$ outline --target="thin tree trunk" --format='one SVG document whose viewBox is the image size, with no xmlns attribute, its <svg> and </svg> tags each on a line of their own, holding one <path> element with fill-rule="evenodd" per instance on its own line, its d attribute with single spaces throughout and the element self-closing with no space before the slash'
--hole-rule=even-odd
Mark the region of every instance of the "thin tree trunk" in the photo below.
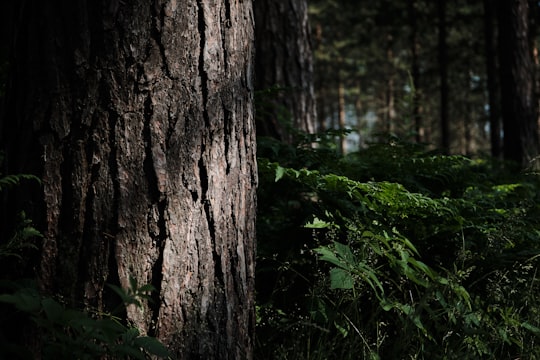
<svg viewBox="0 0 540 360">
<path fill-rule="evenodd" d="M 386 87 L 386 104 L 385 108 L 386 112 L 386 126 L 388 134 L 392 134 L 396 129 L 395 119 L 396 117 L 395 103 L 394 92 L 394 71 L 392 63 L 394 62 L 393 56 L 394 58 L 392 47 L 393 43 L 393 39 L 392 35 L 388 34 L 387 37 L 387 50 L 386 52 L 388 68 L 388 75 Z"/>
<path fill-rule="evenodd" d="M 339 75 L 338 92 L 338 127 L 340 131 L 346 129 L 346 119 L 345 86 L 342 78 Z M 341 154 L 345 154 L 346 150 L 346 137 L 344 134 L 340 134 L 338 141 L 339 145 L 339 150 Z"/>
<path fill-rule="evenodd" d="M 417 19 L 416 2 L 412 0 L 408 2 L 408 9 L 409 21 L 411 29 L 410 39 L 411 59 L 411 72 L 413 92 L 412 105 L 412 115 L 415 131 L 415 140 L 419 143 L 425 141 L 425 131 L 420 111 L 420 93 L 419 89 L 420 77 L 420 73 L 418 57 L 419 42 L 418 41 L 418 30 Z"/>
<path fill-rule="evenodd" d="M 328 105 L 326 101 L 327 96 L 324 88 L 320 88 L 319 93 L 318 91 L 319 96 L 317 98 L 317 112 L 318 124 L 317 128 L 319 132 L 323 132 L 327 129 L 326 118 L 328 117 L 327 113 L 328 113 L 327 109 Z"/>
<path fill-rule="evenodd" d="M 364 131 L 365 123 L 363 119 L 363 114 L 364 110 L 363 107 L 362 94 L 362 90 L 361 81 L 357 80 L 358 95 L 354 103 L 355 112 L 356 116 L 356 129 L 358 133 L 359 138 L 358 143 L 358 148 L 362 149 L 365 143 L 364 139 L 365 135 Z"/>
<path fill-rule="evenodd" d="M 253 31 L 251 2 L 242 0 L 186 1 L 90 1 L 74 0 L 67 2 L 34 2 L 22 8 L 25 21 L 18 30 L 12 85 L 8 91 L 9 107 L 2 117 L 2 140 L 13 164 L 20 164 L 24 169 L 39 169 L 42 178 L 41 221 L 44 236 L 38 277 L 43 292 L 60 294 L 73 304 L 84 304 L 101 309 L 115 297 L 104 285 L 109 283 L 128 287 L 131 276 L 140 284 L 152 283 L 157 289 L 153 304 L 144 303 L 142 309 L 128 307 L 127 317 L 144 333 L 156 336 L 169 346 L 178 359 L 243 359 L 252 357 L 254 318 L 254 228 L 256 171 L 251 76 Z"/>
<path fill-rule="evenodd" d="M 492 0 L 484 0 L 484 26 L 485 48 L 486 70 L 488 94 L 489 110 L 490 137 L 491 151 L 491 155 L 496 158 L 500 156 L 501 152 L 501 128 L 499 100 L 498 96 L 499 90 L 497 79 L 496 49 L 495 45 L 494 24 L 494 5 Z"/>
<path fill-rule="evenodd" d="M 447 43 L 446 6 L 446 0 L 438 0 L 438 55 L 440 84 L 440 119 L 441 141 L 441 147 L 444 152 L 449 152 L 450 148 L 450 127 L 448 113 L 448 98 L 449 94 L 448 79 L 448 66 Z"/>
</svg>

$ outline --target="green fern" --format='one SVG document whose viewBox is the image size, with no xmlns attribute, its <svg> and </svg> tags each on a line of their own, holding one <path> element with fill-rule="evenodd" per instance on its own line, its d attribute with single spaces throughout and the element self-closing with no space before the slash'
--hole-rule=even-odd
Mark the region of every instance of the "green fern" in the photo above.
<svg viewBox="0 0 540 360">
<path fill-rule="evenodd" d="M 1 191 L 12 188 L 17 186 L 24 180 L 28 180 L 40 182 L 39 178 L 33 175 L 22 174 L 19 174 L 15 175 L 6 175 L 2 177 L 0 177 L 0 191 Z"/>
<path fill-rule="evenodd" d="M 540 358 L 537 342 L 540 314 L 540 286 L 537 270 L 540 266 L 540 180 L 536 175 L 508 173 L 504 165 L 493 161 L 443 155 L 427 151 L 422 146 L 395 141 L 387 144 L 375 144 L 360 152 L 339 158 L 331 156 L 322 148 L 285 150 L 274 143 L 274 152 L 259 152 L 272 155 L 259 161 L 260 178 L 259 201 L 259 273 L 264 275 L 260 288 L 264 290 L 265 280 L 271 278 L 273 287 L 260 306 L 268 316 L 258 318 L 267 350 L 277 343 L 282 358 L 352 358 L 415 358 L 470 359 L 506 358 Z"/>
</svg>

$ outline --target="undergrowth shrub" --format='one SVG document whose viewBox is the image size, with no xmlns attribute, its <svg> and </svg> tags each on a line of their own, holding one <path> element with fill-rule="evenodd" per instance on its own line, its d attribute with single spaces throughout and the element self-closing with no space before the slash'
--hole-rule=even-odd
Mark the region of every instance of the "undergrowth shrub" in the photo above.
<svg viewBox="0 0 540 360">
<path fill-rule="evenodd" d="M 130 287 L 126 290 L 110 284 L 110 289 L 120 297 L 120 306 L 111 312 L 100 312 L 96 309 L 91 308 L 83 310 L 70 306 L 61 297 L 41 295 L 35 282 L 29 279 L 15 277 L 11 274 L 0 274 L 0 359 L 125 359 L 169 358 L 169 352 L 156 338 L 145 336 L 120 316 L 128 305 L 142 306 L 141 299 L 152 300 L 149 293 L 155 290 L 150 284 L 138 286 L 135 279 L 130 279 Z M 5 262 L 9 260 L 21 265 L 30 251 L 38 251 L 37 241 L 42 235 L 33 225 L 31 220 L 27 218 L 24 212 L 20 212 L 17 223 L 13 227 L 13 232 L 4 239 L 0 238 L 0 261 Z M 0 174 L 0 193 L 20 185 L 23 180 L 40 181 L 37 177 L 30 175 L 4 175 Z M 3 160 L 0 153 L 0 165 Z"/>
<path fill-rule="evenodd" d="M 426 151 L 422 147 L 390 139 L 389 143 L 375 144 L 359 152 L 341 158 L 321 146 L 314 149 L 303 146 L 292 147 L 269 141 L 260 142 L 260 181 L 259 196 L 257 298 L 258 304 L 257 359 L 507 359 L 520 358 L 535 359 L 540 357 L 539 292 L 537 274 L 540 256 L 539 179 L 533 174 L 507 172 L 503 164 L 488 160 L 443 155 Z"/>
</svg>

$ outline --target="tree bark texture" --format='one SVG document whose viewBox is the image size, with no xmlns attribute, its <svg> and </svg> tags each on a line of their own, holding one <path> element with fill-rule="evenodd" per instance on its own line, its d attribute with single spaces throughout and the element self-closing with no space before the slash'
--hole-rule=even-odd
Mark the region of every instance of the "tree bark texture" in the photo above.
<svg viewBox="0 0 540 360">
<path fill-rule="evenodd" d="M 314 133 L 317 129 L 315 98 L 313 82 L 312 46 L 308 18 L 308 8 L 306 0 L 256 0 L 254 4 L 256 39 L 256 88 L 262 95 L 258 104 L 257 129 L 257 135 L 271 136 L 290 143 L 294 140 L 293 135 L 287 126 L 291 126 L 295 129 L 309 133 Z"/>
<path fill-rule="evenodd" d="M 128 318 L 144 332 L 158 337 L 181 359 L 243 359 L 252 357 L 254 321 L 253 289 L 254 285 L 256 160 L 252 102 L 253 16 L 250 0 L 106 0 L 98 1 L 72 0 L 62 1 L 21 2 L 20 14 L 26 21 L 18 28 L 12 80 L 2 121 L 2 139 L 12 163 L 22 171 L 28 168 L 38 169 L 42 177 L 42 219 L 44 235 L 38 281 L 45 292 L 61 294 L 73 302 L 103 308 L 112 296 L 104 285 L 110 283 L 128 287 L 131 276 L 141 284 L 151 283 L 157 288 L 153 303 L 127 309 Z"/>
<path fill-rule="evenodd" d="M 498 4 L 499 38 L 499 50 L 501 85 L 501 109 L 504 135 L 503 142 L 503 152 L 505 159 L 512 160 L 523 166 L 529 166 L 531 161 L 539 154 L 539 141 L 537 117 L 537 104 L 534 94 L 534 74 L 531 50 L 529 40 L 528 18 L 529 10 L 527 0 L 518 0 L 506 1 L 500 0 Z"/>
</svg>

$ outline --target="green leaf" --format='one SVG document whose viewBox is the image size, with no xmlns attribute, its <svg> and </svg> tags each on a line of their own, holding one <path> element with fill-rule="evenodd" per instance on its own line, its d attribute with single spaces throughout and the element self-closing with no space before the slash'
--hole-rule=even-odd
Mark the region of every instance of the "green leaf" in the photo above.
<svg viewBox="0 0 540 360">
<path fill-rule="evenodd" d="M 316 217 L 311 222 L 304 225 L 305 228 L 318 229 L 328 228 L 332 226 L 332 223 L 327 222 Z"/>
<path fill-rule="evenodd" d="M 537 327 L 527 322 L 524 322 L 520 325 L 524 328 L 534 333 L 535 335 L 540 336 L 540 328 Z"/>
<path fill-rule="evenodd" d="M 136 278 L 136 277 L 130 275 L 129 277 L 130 287 L 130 291 L 131 289 L 134 293 L 138 288 L 138 282 Z"/>
<path fill-rule="evenodd" d="M 336 328 L 341 334 L 344 338 L 346 338 L 349 332 L 349 331 L 340 325 L 338 323 L 334 322 L 334 325 Z"/>
<path fill-rule="evenodd" d="M 170 356 L 170 353 L 166 347 L 160 342 L 156 338 L 150 337 L 139 337 L 135 339 L 135 344 L 140 347 L 146 351 L 150 354 L 160 357 L 164 358 Z"/>
<path fill-rule="evenodd" d="M 337 254 L 338 255 L 345 260 L 346 260 L 346 262 L 350 264 L 354 264 L 356 263 L 356 259 L 349 246 L 347 245 L 342 244 L 338 242 L 334 242 L 334 244 Z"/>
<path fill-rule="evenodd" d="M 44 298 L 41 303 L 44 311 L 47 318 L 54 323 L 57 323 L 61 321 L 64 313 L 64 308 L 57 302 L 53 299 L 49 298 Z"/>
<path fill-rule="evenodd" d="M 314 251 L 320 255 L 320 260 L 326 261 L 331 263 L 337 266 L 347 269 L 347 265 L 343 263 L 340 259 L 337 258 L 333 251 L 328 248 L 329 247 L 322 247 L 316 248 Z"/>
<path fill-rule="evenodd" d="M 354 280 L 349 271 L 339 268 L 334 268 L 330 270 L 331 289 L 353 289 L 354 285 Z"/>
<path fill-rule="evenodd" d="M 115 285 L 109 284 L 106 285 L 115 292 L 122 300 L 125 303 L 129 301 L 130 297 L 126 291 L 122 288 Z"/>
<path fill-rule="evenodd" d="M 286 169 L 278 165 L 277 164 L 275 171 L 275 182 L 279 181 L 284 175 Z"/>
<path fill-rule="evenodd" d="M 382 308 L 385 311 L 389 311 L 394 308 L 394 304 L 386 299 L 384 298 L 380 300 L 379 304 Z"/>
<path fill-rule="evenodd" d="M 119 357 L 119 355 L 127 355 L 129 359 L 145 360 L 146 358 L 144 354 L 139 348 L 135 348 L 131 345 L 119 344 L 114 347 L 112 352 L 114 353 L 115 357 Z"/>
<path fill-rule="evenodd" d="M 139 330 L 136 328 L 133 327 L 128 329 L 127 330 L 122 336 L 122 338 L 125 342 L 130 343 L 134 341 L 140 334 Z"/>
<path fill-rule="evenodd" d="M 156 290 L 156 288 L 151 284 L 148 284 L 141 286 L 138 290 L 139 293 L 150 293 Z"/>
<path fill-rule="evenodd" d="M 0 191 L 5 190 L 3 189 L 11 188 L 18 185 L 23 179 L 28 180 L 34 180 L 40 183 L 40 179 L 37 177 L 33 175 L 23 174 L 18 174 L 14 175 L 7 175 L 0 178 Z"/>
<path fill-rule="evenodd" d="M 0 302 L 3 302 L 12 304 L 19 310 L 29 313 L 34 313 L 38 312 L 41 308 L 40 298 L 37 294 L 24 292 L 20 292 L 12 295 L 6 294 L 0 295 Z"/>
</svg>

